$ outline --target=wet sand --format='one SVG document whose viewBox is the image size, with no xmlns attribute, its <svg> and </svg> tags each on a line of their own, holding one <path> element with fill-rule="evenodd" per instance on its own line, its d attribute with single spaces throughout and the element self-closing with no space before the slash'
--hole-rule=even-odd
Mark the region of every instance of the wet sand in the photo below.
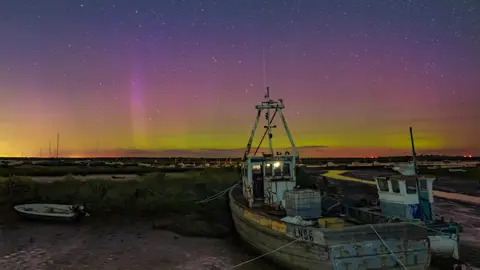
<svg viewBox="0 0 480 270">
<path fill-rule="evenodd" d="M 37 270 L 64 269 L 180 269 L 228 269 L 237 264 L 255 257 L 252 253 L 236 245 L 230 240 L 185 237 L 166 231 L 152 229 L 151 224 L 145 222 L 117 225 L 110 224 L 86 225 L 53 224 L 25 222 L 9 227 L 1 226 L 0 235 L 0 269 L 33 269 Z M 259 260 L 237 269 L 260 269 L 271 270 L 276 269 L 268 262 Z"/>
</svg>

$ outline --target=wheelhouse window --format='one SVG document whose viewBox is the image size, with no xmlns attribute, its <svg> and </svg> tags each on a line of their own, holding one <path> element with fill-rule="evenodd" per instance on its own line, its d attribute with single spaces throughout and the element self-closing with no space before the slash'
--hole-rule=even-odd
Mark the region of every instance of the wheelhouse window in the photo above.
<svg viewBox="0 0 480 270">
<path fill-rule="evenodd" d="M 288 177 L 292 176 L 291 175 L 290 167 L 290 163 L 286 162 L 287 163 L 283 163 L 282 169 L 283 173 L 283 176 Z"/>
<path fill-rule="evenodd" d="M 273 168 L 272 164 L 267 163 L 266 165 L 265 163 L 265 175 L 266 177 L 270 177 L 273 176 Z"/>
<path fill-rule="evenodd" d="M 420 191 L 427 191 L 427 181 L 425 180 L 420 180 L 419 183 L 420 187 Z"/>
<path fill-rule="evenodd" d="M 273 172 L 275 176 L 282 176 L 282 164 L 280 162 L 276 162 L 274 163 L 273 164 Z"/>
<path fill-rule="evenodd" d="M 378 182 L 378 184 L 380 191 L 388 192 L 389 191 L 388 184 L 387 180 L 385 179 L 379 179 Z"/>
<path fill-rule="evenodd" d="M 417 193 L 416 180 L 412 179 L 408 179 L 410 180 L 406 180 L 406 188 L 407 194 L 413 194 Z"/>
<path fill-rule="evenodd" d="M 400 189 L 398 180 L 391 180 L 392 190 L 395 193 L 400 193 Z"/>
<path fill-rule="evenodd" d="M 253 165 L 252 166 L 252 173 L 256 174 L 260 174 L 262 172 L 261 169 L 261 165 L 257 164 Z"/>
</svg>

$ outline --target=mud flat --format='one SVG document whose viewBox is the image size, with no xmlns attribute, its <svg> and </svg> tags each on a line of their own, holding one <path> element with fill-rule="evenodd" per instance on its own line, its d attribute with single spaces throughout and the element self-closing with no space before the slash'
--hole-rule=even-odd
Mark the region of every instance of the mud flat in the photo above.
<svg viewBox="0 0 480 270">
<path fill-rule="evenodd" d="M 219 247 L 209 251 L 213 254 L 221 255 L 222 243 L 220 239 L 208 239 L 187 241 L 168 232 L 159 231 L 158 228 L 172 231 L 185 235 L 195 235 L 221 238 L 229 236 L 231 232 L 225 198 L 219 198 L 216 203 L 205 205 L 194 203 L 216 193 L 215 189 L 226 188 L 236 181 L 236 172 L 218 171 L 210 171 L 187 173 L 173 180 L 162 173 L 155 173 L 139 178 L 122 181 L 112 181 L 103 177 L 79 177 L 69 176 L 49 181 L 27 177 L 11 177 L 0 182 L 1 199 L 0 204 L 1 214 L 0 269 L 84 269 L 88 267 L 95 269 L 171 269 L 196 269 L 204 263 L 220 268 L 231 260 L 228 256 L 216 260 L 214 255 L 209 256 L 208 252 L 203 255 L 194 256 L 188 253 L 197 249 L 202 251 L 197 242 L 206 241 L 204 246 Z M 28 202 L 80 203 L 86 205 L 92 212 L 91 218 L 77 226 L 64 226 L 26 222 L 21 222 L 12 210 L 13 205 Z M 186 260 L 189 255 L 193 260 Z"/>
<path fill-rule="evenodd" d="M 153 230 L 148 222 L 126 223 L 122 224 L 117 222 L 106 224 L 85 224 L 73 226 L 32 223 L 26 223 L 2 228 L 0 236 L 0 269 L 92 269 L 193 269 L 227 269 L 251 258 L 251 254 L 236 246 L 232 240 L 217 239 L 198 237 L 185 237 L 168 231 L 158 230 Z M 268 262 L 259 260 L 238 269 L 257 269 L 274 270 Z"/>
<path fill-rule="evenodd" d="M 0 205 L 0 269 L 194 269 L 226 269 L 257 256 L 238 242 L 233 240 L 234 236 L 226 195 L 204 204 L 197 202 L 228 188 L 238 180 L 238 172 L 226 169 L 209 169 L 204 171 L 168 175 L 156 173 L 144 176 L 140 179 L 123 181 L 114 181 L 102 179 L 89 179 L 82 181 L 71 176 L 52 182 L 34 181 L 29 178 L 22 177 L 3 179 L 0 183 L 1 200 Z M 92 216 L 79 223 L 73 224 L 60 224 L 29 222 L 19 219 L 12 210 L 12 205 L 32 201 L 44 201 L 60 203 L 85 203 L 92 211 Z M 271 262 L 257 260 L 238 269 L 260 269 L 271 270 L 279 268 L 270 266 Z"/>
</svg>

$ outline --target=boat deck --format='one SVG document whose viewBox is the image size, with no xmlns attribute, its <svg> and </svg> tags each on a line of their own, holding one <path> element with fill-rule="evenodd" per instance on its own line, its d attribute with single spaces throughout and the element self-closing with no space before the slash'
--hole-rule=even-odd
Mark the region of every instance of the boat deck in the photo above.
<svg viewBox="0 0 480 270">
<path fill-rule="evenodd" d="M 405 223 L 397 223 L 362 225 L 346 221 L 343 217 L 343 228 L 323 228 L 317 224 L 308 226 L 282 221 L 285 216 L 281 211 L 273 211 L 261 203 L 252 208 L 248 208 L 248 202 L 243 196 L 242 187 L 238 186 L 230 191 L 230 205 L 235 226 L 241 237 L 262 253 L 268 253 L 274 250 L 281 249 L 269 256 L 277 262 L 300 269 L 332 269 L 336 270 L 359 269 L 396 269 L 397 260 L 392 256 L 391 252 L 404 258 L 403 262 L 408 265 L 408 269 L 424 270 L 430 259 L 428 242 L 425 229 Z"/>
<path fill-rule="evenodd" d="M 262 202 L 258 202 L 254 203 L 253 207 L 249 208 L 247 200 L 246 200 L 243 195 L 241 187 L 237 187 L 232 190 L 232 196 L 239 205 L 253 213 L 264 217 L 270 220 L 282 222 L 282 218 L 286 217 L 285 211 L 274 210 L 269 207 Z M 358 225 L 358 224 L 345 220 L 344 226 L 347 227 L 354 226 Z M 324 217 L 338 217 L 338 215 L 328 215 Z"/>
</svg>

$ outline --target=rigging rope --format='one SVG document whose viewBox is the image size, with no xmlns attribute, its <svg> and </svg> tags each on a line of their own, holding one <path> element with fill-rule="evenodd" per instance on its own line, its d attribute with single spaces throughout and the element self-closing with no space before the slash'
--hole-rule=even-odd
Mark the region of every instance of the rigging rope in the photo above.
<svg viewBox="0 0 480 270">
<path fill-rule="evenodd" d="M 269 255 L 286 247 L 291 245 L 296 242 L 301 240 L 302 239 L 298 238 L 294 240 L 269 252 L 265 253 L 261 255 L 251 259 L 238 264 L 231 267 L 228 269 L 234 269 L 240 267 L 244 265 L 252 262 Z"/>
<path fill-rule="evenodd" d="M 211 196 L 199 201 L 195 202 L 197 204 L 204 203 L 212 201 L 221 197 L 227 193 L 233 188 L 237 186 L 239 184 L 238 182 L 224 190 L 217 193 Z"/>
<path fill-rule="evenodd" d="M 376 230 L 371 224 L 368 224 L 368 225 L 375 233 L 381 242 L 387 249 L 394 259 L 406 270 L 408 270 L 408 269 L 405 265 L 393 252 Z"/>
</svg>

